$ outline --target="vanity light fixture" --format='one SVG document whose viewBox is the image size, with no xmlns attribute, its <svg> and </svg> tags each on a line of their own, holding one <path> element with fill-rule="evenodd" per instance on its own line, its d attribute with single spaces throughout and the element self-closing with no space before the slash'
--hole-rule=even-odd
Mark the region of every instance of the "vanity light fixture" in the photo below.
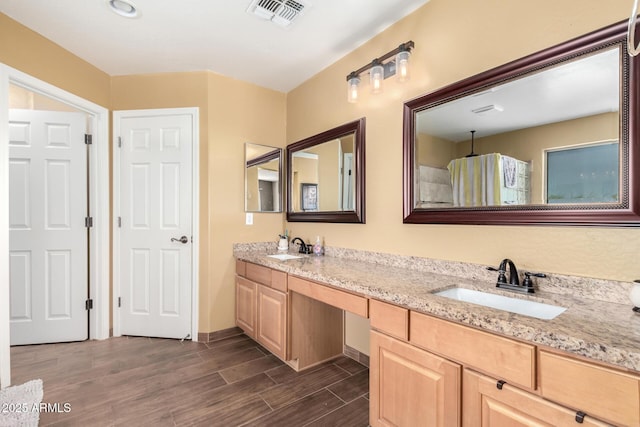
<svg viewBox="0 0 640 427">
<path fill-rule="evenodd" d="M 348 85 L 348 102 L 353 103 L 357 102 L 358 98 L 358 87 L 361 81 L 360 75 L 369 69 L 370 79 L 371 92 L 375 94 L 382 92 L 382 81 L 390 76 L 397 75 L 398 82 L 403 82 L 409 79 L 409 59 L 411 50 L 414 46 L 414 41 L 410 41 L 401 44 L 395 49 L 352 72 L 346 78 Z"/>
</svg>

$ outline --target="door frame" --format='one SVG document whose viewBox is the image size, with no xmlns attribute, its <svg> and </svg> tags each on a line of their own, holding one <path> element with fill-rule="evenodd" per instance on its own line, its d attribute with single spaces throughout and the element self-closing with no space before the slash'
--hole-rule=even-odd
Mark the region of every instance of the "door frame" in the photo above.
<svg viewBox="0 0 640 427">
<path fill-rule="evenodd" d="M 200 144 L 199 125 L 199 107 L 185 107 L 182 108 L 144 109 L 138 110 L 125 110 L 113 111 L 113 149 L 112 153 L 113 163 L 113 256 L 113 299 L 112 303 L 113 315 L 113 336 L 121 336 L 121 322 L 117 297 L 121 292 L 120 273 L 121 275 L 120 256 L 121 230 L 118 226 L 117 218 L 121 216 L 120 195 L 120 180 L 121 168 L 118 143 L 120 132 L 121 119 L 131 117 L 143 117 L 151 115 L 190 115 L 192 119 L 192 172 L 191 176 L 192 182 L 192 241 L 191 286 L 192 290 L 191 313 L 191 341 L 197 341 L 198 333 L 199 307 L 199 213 L 199 148 Z"/>
<path fill-rule="evenodd" d="M 93 139 L 89 157 L 89 205 L 93 221 L 93 227 L 89 229 L 89 293 L 94 302 L 93 308 L 89 313 L 89 339 L 105 339 L 109 337 L 109 263 L 110 249 L 109 172 L 108 151 L 109 137 L 109 113 L 108 109 L 6 65 L 0 62 L 0 387 L 4 388 L 11 384 L 10 365 L 10 336 L 9 271 L 9 183 L 8 164 L 9 158 L 8 139 L 9 101 L 8 96 L 9 84 L 17 85 L 71 106 L 90 115 Z"/>
</svg>

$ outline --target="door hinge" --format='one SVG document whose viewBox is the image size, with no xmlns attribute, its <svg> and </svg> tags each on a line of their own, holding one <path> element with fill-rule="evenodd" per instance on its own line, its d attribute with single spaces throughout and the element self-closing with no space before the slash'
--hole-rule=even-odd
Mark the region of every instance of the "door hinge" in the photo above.
<svg viewBox="0 0 640 427">
<path fill-rule="evenodd" d="M 121 297 L 118 297 L 118 306 L 120 309 L 121 305 Z"/>
<path fill-rule="evenodd" d="M 84 141 L 86 145 L 91 145 L 92 143 L 92 135 L 88 134 L 85 134 Z"/>
<path fill-rule="evenodd" d="M 122 218 L 120 217 L 118 217 L 117 222 L 118 227 L 121 228 L 122 226 Z"/>
<path fill-rule="evenodd" d="M 91 217 L 86 217 L 85 220 L 85 227 L 88 228 L 94 227 L 93 226 L 93 218 Z"/>
<path fill-rule="evenodd" d="M 122 146 L 122 138 L 120 137 L 118 137 L 118 147 L 121 148 Z"/>
<path fill-rule="evenodd" d="M 91 299 L 87 299 L 85 303 L 85 308 L 86 310 L 90 310 L 93 309 L 93 300 Z"/>
</svg>

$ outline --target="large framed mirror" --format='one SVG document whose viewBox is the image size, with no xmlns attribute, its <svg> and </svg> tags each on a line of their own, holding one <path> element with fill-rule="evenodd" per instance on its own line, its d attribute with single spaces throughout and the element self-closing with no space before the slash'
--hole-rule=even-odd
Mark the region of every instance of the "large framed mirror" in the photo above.
<svg viewBox="0 0 640 427">
<path fill-rule="evenodd" d="M 293 222 L 332 222 L 365 223 L 365 117 L 294 143 L 287 146 L 287 220 Z"/>
<path fill-rule="evenodd" d="M 640 226 L 640 160 L 638 156 L 638 60 L 626 54 L 626 23 L 619 23 L 458 82 L 405 103 L 403 139 L 404 223 L 611 225 Z"/>
<path fill-rule="evenodd" d="M 268 146 L 251 143 L 245 143 L 245 212 L 282 212 L 282 171 L 283 167 L 282 162 L 282 149 Z"/>
</svg>

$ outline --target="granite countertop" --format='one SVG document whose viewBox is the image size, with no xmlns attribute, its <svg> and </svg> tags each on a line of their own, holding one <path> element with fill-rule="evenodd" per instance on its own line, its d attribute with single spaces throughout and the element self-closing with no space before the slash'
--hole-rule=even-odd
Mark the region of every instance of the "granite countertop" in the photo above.
<svg viewBox="0 0 640 427">
<path fill-rule="evenodd" d="M 395 304 L 413 310 L 529 342 L 546 346 L 632 370 L 640 372 L 640 316 L 632 311 L 630 303 L 613 302 L 589 298 L 575 292 L 555 292 L 561 287 L 556 283 L 547 290 L 542 284 L 534 295 L 524 295 L 495 288 L 495 272 L 488 276 L 483 266 L 477 266 L 478 276 L 444 274 L 385 263 L 373 262 L 346 256 L 337 251 L 332 251 L 336 256 L 305 256 L 301 258 L 282 261 L 266 256 L 277 252 L 274 248 L 247 245 L 241 248 L 234 248 L 235 258 L 261 265 L 379 300 Z M 451 287 L 462 287 L 562 306 L 568 309 L 552 320 L 543 320 L 437 296 L 432 293 Z M 455 265 L 444 265 L 457 273 Z"/>
</svg>

